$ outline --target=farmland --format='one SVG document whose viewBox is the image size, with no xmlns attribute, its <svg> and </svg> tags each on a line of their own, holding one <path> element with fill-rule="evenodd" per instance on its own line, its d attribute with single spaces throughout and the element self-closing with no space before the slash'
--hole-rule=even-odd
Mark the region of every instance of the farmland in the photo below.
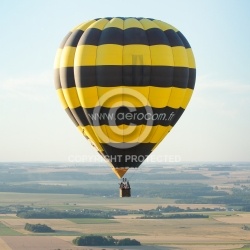
<svg viewBox="0 0 250 250">
<path fill-rule="evenodd" d="M 242 229 L 244 225 L 250 226 L 250 213 L 244 210 L 250 205 L 247 200 L 250 195 L 250 166 L 246 164 L 200 164 L 157 166 L 145 166 L 143 171 L 134 171 L 129 178 L 132 184 L 132 197 L 123 199 L 118 197 L 118 181 L 109 174 L 108 168 L 99 166 L 91 172 L 89 167 L 49 163 L 29 164 L 6 163 L 1 165 L 0 186 L 5 188 L 0 191 L 0 250 L 25 250 L 30 249 L 34 250 L 57 249 L 65 250 L 74 249 L 91 249 L 87 247 L 77 247 L 72 244 L 72 240 L 76 237 L 82 235 L 96 234 L 104 236 L 110 235 L 116 238 L 128 238 L 135 239 L 141 242 L 143 246 L 123 249 L 148 249 L 152 250 L 179 249 L 201 250 L 206 249 L 239 249 L 250 244 L 250 231 Z M 48 211 L 48 210 L 65 212 L 93 210 L 107 211 L 115 214 L 112 219 L 104 218 L 23 218 L 17 217 L 17 211 L 31 209 L 35 211 Z M 157 212 L 159 207 L 164 207 L 171 206 L 183 209 L 190 214 L 203 214 L 208 218 L 191 218 L 157 219 L 157 217 L 142 219 L 145 213 L 150 214 Z M 46 224 L 56 232 L 43 234 L 26 231 L 24 227 L 26 223 L 35 224 Z M 125 214 L 117 215 L 118 211 L 125 211 Z M 183 214 L 183 212 L 171 212 L 170 214 Z"/>
</svg>

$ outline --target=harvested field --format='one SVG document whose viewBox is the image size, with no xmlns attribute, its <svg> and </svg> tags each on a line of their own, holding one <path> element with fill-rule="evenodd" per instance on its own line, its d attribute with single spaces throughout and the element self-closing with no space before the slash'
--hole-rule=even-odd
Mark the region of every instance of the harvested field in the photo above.
<svg viewBox="0 0 250 250">
<path fill-rule="evenodd" d="M 3 220 L 4 224 L 17 231 L 26 235 L 20 237 L 17 236 L 11 240 L 7 241 L 11 236 L 3 236 L 2 238 L 8 245 L 12 244 L 22 244 L 22 239 L 34 240 L 37 239 L 43 239 L 44 249 L 48 250 L 51 244 L 56 244 L 62 248 L 62 243 L 66 242 L 73 250 L 71 241 L 77 236 L 83 234 L 93 234 L 93 232 L 102 235 L 111 235 L 119 239 L 127 237 L 135 239 L 146 245 L 153 245 L 174 246 L 180 249 L 179 246 L 187 246 L 182 249 L 236 249 L 235 245 L 241 246 L 250 242 L 249 232 L 241 229 L 241 225 L 234 223 L 225 224 L 224 219 L 231 219 L 232 216 L 216 217 L 213 219 L 142 219 L 135 219 L 130 217 L 118 216 L 113 220 L 118 223 L 109 223 L 97 224 L 93 223 L 87 224 L 78 224 L 68 220 L 62 219 L 19 219 L 21 218 Z M 44 223 L 50 226 L 58 232 L 67 231 L 69 235 L 75 232 L 74 236 L 29 236 L 33 234 L 23 229 L 26 222 L 33 224 L 40 223 Z M 243 219 L 249 218 L 246 213 L 241 215 Z M 30 249 L 34 250 L 35 248 L 23 248 L 26 250 Z M 56 239 L 60 239 L 60 244 Z M 236 219 L 241 216 L 235 216 Z M 199 248 L 192 248 L 199 246 Z M 22 250 L 21 248 L 16 250 Z"/>
<path fill-rule="evenodd" d="M 0 237 L 0 244 L 1 250 L 58 250 L 56 249 L 64 250 L 105 250 L 103 249 L 112 250 L 120 250 L 118 249 L 127 250 L 176 250 L 180 249 L 175 247 L 155 246 L 150 246 L 130 247 L 118 247 L 120 248 L 114 247 L 87 247 L 89 246 L 83 247 L 79 247 L 75 246 L 71 243 L 66 241 L 63 239 L 55 237 L 40 237 L 32 236 L 18 237 L 18 236 L 13 239 L 14 238 L 6 236 L 1 239 Z M 1 246 L 1 242 L 3 243 Z"/>
<path fill-rule="evenodd" d="M 214 217 L 215 220 L 226 223 L 231 224 L 250 224 L 250 214 L 234 214 L 236 215 L 226 216 Z"/>
<path fill-rule="evenodd" d="M 3 250 L 12 250 L 5 241 L 1 238 L 0 239 L 0 249 Z"/>
<path fill-rule="evenodd" d="M 0 238 L 0 249 L 3 250 L 54 250 L 58 249 L 63 250 L 101 250 L 105 249 L 110 250 L 117 250 L 122 248 L 104 247 L 80 247 L 74 246 L 71 242 L 74 237 L 60 237 L 38 236 L 17 236 L 13 237 L 9 236 L 5 236 Z M 244 245 L 238 244 L 229 245 L 227 244 L 210 244 L 205 246 L 203 245 L 189 245 L 185 245 L 171 246 L 162 246 L 144 245 L 140 247 L 122 247 L 123 250 L 227 250 L 239 248 Z"/>
<path fill-rule="evenodd" d="M 63 250 L 69 250 L 84 249 L 82 248 L 76 247 L 71 243 L 65 241 L 61 239 L 55 237 L 45 236 L 39 237 L 41 236 L 17 236 L 13 237 L 9 236 L 5 236 L 1 238 L 9 248 L 3 248 L 3 250 L 10 250 L 8 249 L 15 250 L 35 250 L 33 249 L 40 250 L 54 250 L 58 249 Z"/>
</svg>

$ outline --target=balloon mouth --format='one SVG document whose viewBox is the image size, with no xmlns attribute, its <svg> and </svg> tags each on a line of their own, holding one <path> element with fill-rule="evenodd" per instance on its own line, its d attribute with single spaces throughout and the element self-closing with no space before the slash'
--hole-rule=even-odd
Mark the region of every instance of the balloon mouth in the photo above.
<svg viewBox="0 0 250 250">
<path fill-rule="evenodd" d="M 115 168 L 113 167 L 112 169 L 114 173 L 115 173 L 118 178 L 122 178 L 128 170 L 129 168 L 128 167 L 122 168 Z"/>
</svg>

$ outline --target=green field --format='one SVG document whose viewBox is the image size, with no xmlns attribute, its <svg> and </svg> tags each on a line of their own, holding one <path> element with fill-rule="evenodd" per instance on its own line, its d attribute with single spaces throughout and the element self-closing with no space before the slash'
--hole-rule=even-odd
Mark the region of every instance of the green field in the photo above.
<svg viewBox="0 0 250 250">
<path fill-rule="evenodd" d="M 250 246 L 244 246 L 244 247 L 236 249 L 233 250 L 250 250 Z"/>
<path fill-rule="evenodd" d="M 108 219 L 102 219 L 88 218 L 84 219 L 86 218 L 71 218 L 73 219 L 68 219 L 68 220 L 73 222 L 77 224 L 103 224 L 118 223 L 117 221 Z"/>
<path fill-rule="evenodd" d="M 2 223 L 0 221 L 0 236 L 18 236 L 22 235 L 22 234 L 8 227 Z"/>
</svg>

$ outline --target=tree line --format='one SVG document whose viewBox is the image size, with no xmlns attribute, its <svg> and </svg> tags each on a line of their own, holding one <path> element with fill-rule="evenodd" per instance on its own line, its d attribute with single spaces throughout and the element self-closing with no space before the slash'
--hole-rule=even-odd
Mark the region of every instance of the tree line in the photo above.
<svg viewBox="0 0 250 250">
<path fill-rule="evenodd" d="M 190 214 L 178 214 L 162 215 L 163 214 L 159 215 L 146 215 L 142 217 L 137 218 L 140 219 L 184 219 L 201 218 L 209 218 L 209 215 L 199 214 L 194 213 Z"/>
<path fill-rule="evenodd" d="M 24 229 L 28 231 L 39 233 L 52 233 L 56 231 L 54 230 L 50 227 L 45 224 L 32 224 L 26 223 Z"/>
<path fill-rule="evenodd" d="M 30 208 L 26 210 L 24 209 L 20 211 L 19 212 L 18 210 L 16 215 L 21 218 L 29 218 L 48 219 L 52 219 L 73 218 L 96 218 L 109 219 L 113 219 L 112 213 L 108 211 L 94 210 L 72 210 L 62 211 L 58 210 L 40 209 L 30 209 Z"/>
<path fill-rule="evenodd" d="M 110 236 L 105 237 L 97 235 L 91 235 L 87 236 L 82 236 L 78 237 L 73 240 L 73 244 L 77 245 L 78 246 L 140 246 L 141 244 L 140 242 L 134 239 L 127 238 L 118 240 Z"/>
</svg>

